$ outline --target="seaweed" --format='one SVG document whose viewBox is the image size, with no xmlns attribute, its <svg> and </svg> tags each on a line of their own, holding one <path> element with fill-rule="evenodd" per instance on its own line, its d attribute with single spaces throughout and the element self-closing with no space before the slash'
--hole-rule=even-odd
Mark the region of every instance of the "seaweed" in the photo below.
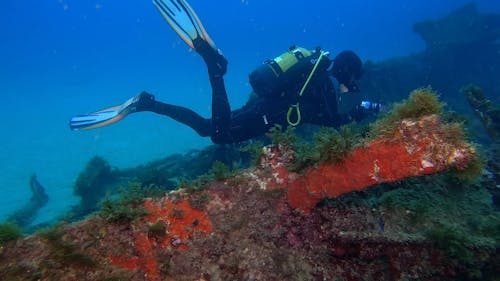
<svg viewBox="0 0 500 281">
<path fill-rule="evenodd" d="M 452 175 L 460 181 L 463 182 L 472 182 L 476 181 L 480 179 L 486 166 L 486 159 L 482 153 L 477 152 L 476 158 L 470 160 L 467 165 L 462 169 L 456 169 L 452 170 Z"/>
<path fill-rule="evenodd" d="M 57 227 L 44 229 L 38 233 L 42 238 L 46 239 L 51 247 L 50 258 L 59 263 L 65 265 L 70 265 L 95 266 L 95 262 L 87 255 L 80 252 L 75 244 L 68 241 L 63 240 L 64 231 L 59 230 Z"/>
<path fill-rule="evenodd" d="M 0 272 L 0 280 L 15 281 L 37 281 L 42 279 L 42 273 L 34 265 L 27 263 L 22 263 L 22 264 L 10 266 L 7 270 Z"/>
<path fill-rule="evenodd" d="M 471 242 L 467 235 L 458 229 L 449 225 L 442 224 L 432 228 L 427 231 L 426 236 L 429 239 L 434 243 L 436 247 L 442 250 L 446 253 L 448 258 L 464 264 L 471 264 L 473 261 L 473 255 L 470 249 L 467 245 L 471 245 Z"/>
<path fill-rule="evenodd" d="M 242 174 L 238 174 L 228 178 L 226 182 L 229 186 L 237 186 L 244 185 L 248 183 L 248 178 Z"/>
<path fill-rule="evenodd" d="M 101 157 L 95 155 L 87 164 L 83 172 L 78 175 L 74 188 L 74 194 L 81 198 L 81 204 L 82 212 L 88 213 L 89 211 L 93 211 L 97 209 L 99 201 L 103 198 L 107 191 L 106 186 L 115 181 L 116 173 L 111 167 L 108 162 Z"/>
<path fill-rule="evenodd" d="M 3 245 L 11 241 L 14 241 L 22 237 L 22 233 L 20 227 L 14 223 L 10 222 L 0 223 L 0 245 Z"/>
<path fill-rule="evenodd" d="M 220 161 L 215 161 L 213 164 L 211 169 L 209 173 L 211 174 L 216 181 L 222 181 L 226 179 L 230 176 L 231 172 L 230 168 L 226 165 Z"/>
<path fill-rule="evenodd" d="M 486 98 L 483 92 L 482 88 L 472 84 L 466 86 L 461 89 L 462 94 L 466 96 L 467 100 L 473 109 L 477 117 L 479 118 L 491 139 L 497 143 L 500 139 L 500 106 L 492 102 Z"/>
<path fill-rule="evenodd" d="M 330 128 L 322 128 L 320 132 L 314 136 L 314 141 L 315 147 L 319 156 L 319 162 L 335 162 L 333 163 L 341 162 L 352 150 L 357 142 L 358 138 L 351 126 L 343 126 L 337 131 Z"/>
<path fill-rule="evenodd" d="M 500 247 L 500 214 L 491 204 L 491 196 L 485 188 L 477 183 L 464 182 L 454 177 L 453 173 L 443 173 L 443 174 L 413 178 L 397 183 L 380 185 L 384 192 L 380 197 L 374 190 L 373 195 L 378 197 L 372 206 L 380 211 L 385 220 L 390 222 L 390 230 L 415 238 L 421 237 L 432 243 L 438 249 L 442 252 L 442 264 L 459 269 L 457 276 L 464 276 L 464 280 L 491 280 L 484 277 L 489 274 L 483 267 L 489 254 L 481 255 Z"/>
<path fill-rule="evenodd" d="M 231 170 L 227 165 L 220 161 L 214 161 L 210 170 L 192 180 L 187 179 L 183 179 L 178 183 L 177 190 L 184 189 L 187 193 L 191 194 L 204 189 L 213 181 L 223 181 L 230 178 L 234 175 L 234 171 Z"/>
<path fill-rule="evenodd" d="M 195 194 L 195 195 L 190 197 L 189 200 L 190 205 L 193 209 L 204 210 L 207 203 L 211 201 L 211 198 L 209 193 L 207 192 L 200 192 L 202 193 Z"/>
<path fill-rule="evenodd" d="M 322 127 L 313 137 L 313 142 L 304 142 L 296 141 L 295 148 L 296 146 L 294 162 L 289 166 L 292 171 L 298 171 L 302 169 L 313 165 L 319 163 L 327 162 L 336 163 L 342 162 L 345 158 L 361 141 L 360 135 L 355 128 L 354 125 L 346 125 L 348 126 L 343 126 L 336 130 L 332 128 Z"/>
<path fill-rule="evenodd" d="M 238 149 L 242 152 L 248 153 L 250 156 L 252 160 L 252 162 L 254 166 L 258 165 L 263 154 L 263 151 L 264 143 L 263 143 L 259 141 L 255 141 L 248 144 Z"/>
<path fill-rule="evenodd" d="M 135 206 L 130 206 L 119 201 L 107 200 L 102 203 L 102 207 L 99 215 L 109 222 L 116 223 L 124 223 L 131 222 L 140 217 L 147 214 L 147 210 L 141 207 Z"/>
<path fill-rule="evenodd" d="M 191 188 L 195 191 L 199 191 L 204 189 L 209 186 L 209 185 L 212 181 L 213 176 L 209 173 L 205 173 L 207 174 L 203 174 L 197 177 L 195 180 L 191 181 Z"/>
<path fill-rule="evenodd" d="M 371 131 L 374 136 L 392 136 L 397 128 L 400 121 L 404 119 L 415 119 L 423 116 L 436 114 L 440 116 L 443 112 L 443 108 L 445 104 L 439 101 L 437 93 L 430 87 L 426 87 L 424 88 L 420 88 L 412 91 L 408 99 L 394 105 L 392 109 L 389 113 L 378 120 L 373 126 Z"/>
<path fill-rule="evenodd" d="M 160 220 L 155 223 L 149 226 L 148 233 L 148 237 L 159 238 L 164 238 L 166 235 L 166 230 L 167 224 L 162 220 Z"/>
<path fill-rule="evenodd" d="M 288 148 L 293 150 L 295 149 L 297 145 L 299 140 L 296 134 L 294 133 L 295 129 L 294 127 L 287 127 L 284 131 L 281 125 L 276 125 L 270 129 L 268 133 L 268 135 L 270 138 L 273 145 L 282 145 Z"/>
<path fill-rule="evenodd" d="M 156 198 L 162 196 L 164 193 L 163 188 L 155 186 L 144 186 L 139 183 L 129 183 L 128 188 L 121 188 L 120 192 L 120 196 L 118 199 L 114 200 L 108 198 L 102 203 L 102 207 L 99 215 L 110 222 L 121 223 L 130 222 L 148 213 L 147 210 L 142 207 L 141 204 L 144 198 L 152 197 Z"/>
<path fill-rule="evenodd" d="M 139 171 L 139 172 L 137 176 L 137 181 L 142 183 L 142 185 L 147 186 L 152 185 L 159 186 L 163 186 L 167 188 L 168 189 L 173 189 L 171 188 L 175 185 L 171 180 L 170 181 L 167 173 L 165 173 L 157 167 L 146 167 Z"/>
</svg>

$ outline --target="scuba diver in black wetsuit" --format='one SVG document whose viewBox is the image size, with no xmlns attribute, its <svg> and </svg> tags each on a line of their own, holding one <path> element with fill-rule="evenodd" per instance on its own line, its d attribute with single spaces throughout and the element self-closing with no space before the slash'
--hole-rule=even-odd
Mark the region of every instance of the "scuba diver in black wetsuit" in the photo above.
<svg viewBox="0 0 500 281">
<path fill-rule="evenodd" d="M 149 111 L 167 116 L 192 128 L 201 136 L 210 138 L 215 143 L 234 143 L 264 135 L 269 129 L 277 124 L 285 127 L 298 121 L 298 114 L 300 109 L 301 122 L 334 127 L 362 118 L 367 110 L 361 107 L 355 109 L 348 114 L 338 114 L 335 88 L 330 76 L 336 72 L 340 83 L 350 90 L 356 90 L 354 80 L 361 76 L 361 61 L 352 51 L 343 51 L 333 62 L 332 72 L 328 72 L 325 68 L 332 63 L 327 57 L 322 58 L 323 62 L 310 81 L 302 96 L 299 95 L 300 88 L 314 64 L 309 61 L 304 62 L 309 71 L 300 74 L 302 84 L 295 81 L 287 81 L 289 88 L 279 89 L 274 92 L 260 93 L 254 88 L 255 94 L 242 108 L 231 111 L 224 85 L 223 75 L 225 74 L 227 62 L 223 56 L 212 49 L 206 42 L 202 41 L 201 45 L 195 42 L 195 47 L 207 64 L 212 91 L 212 119 L 203 118 L 189 109 L 156 101 L 153 96 L 145 92 L 141 93 L 136 106 L 136 111 Z M 290 53 L 296 52 L 300 53 L 299 49 L 291 48 Z M 254 72 L 251 80 L 260 73 Z M 311 56 L 322 51 L 318 49 Z M 303 56 L 302 60 L 310 60 Z M 271 66 L 263 65 L 269 69 Z M 252 84 L 260 83 L 256 81 Z"/>
<path fill-rule="evenodd" d="M 210 137 L 213 142 L 219 144 L 239 142 L 264 135 L 268 130 L 277 124 L 285 127 L 290 125 L 295 126 L 302 122 L 325 126 L 335 127 L 364 118 L 370 112 L 378 110 L 378 105 L 366 103 L 355 108 L 347 114 L 338 114 L 336 92 L 331 76 L 338 80 L 340 92 L 357 92 L 356 80 L 360 78 L 362 71 L 362 62 L 353 51 L 343 51 L 332 60 L 328 59 L 328 53 L 318 48 L 312 51 L 293 46 L 285 53 L 273 60 L 269 60 L 250 74 L 250 82 L 255 94 L 242 108 L 231 111 L 223 79 L 227 69 L 227 61 L 205 31 L 195 13 L 185 1 L 173 1 L 155 0 L 155 4 L 170 25 L 204 60 L 207 66 L 212 92 L 212 118 L 204 118 L 187 108 L 156 101 L 153 95 L 143 92 L 121 105 L 89 114 L 76 116 L 69 122 L 72 130 L 90 129 L 103 126 L 120 120 L 128 114 L 137 112 L 148 111 L 167 116 L 192 128 L 201 136 Z"/>
</svg>

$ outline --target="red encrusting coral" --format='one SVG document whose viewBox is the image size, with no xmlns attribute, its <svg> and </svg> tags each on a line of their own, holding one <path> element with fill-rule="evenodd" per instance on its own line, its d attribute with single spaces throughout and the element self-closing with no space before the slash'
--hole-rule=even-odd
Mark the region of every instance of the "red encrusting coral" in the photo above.
<svg viewBox="0 0 500 281">
<path fill-rule="evenodd" d="M 196 233 L 209 234 L 212 230 L 212 225 L 206 213 L 202 210 L 192 208 L 186 199 L 175 203 L 165 197 L 163 200 L 155 201 L 147 198 L 144 202 L 144 207 L 149 213 L 134 224 L 134 230 L 135 249 L 138 255 L 128 258 L 110 254 L 110 260 L 113 265 L 132 270 L 140 268 L 144 273 L 146 281 L 155 281 L 160 280 L 160 274 L 158 268 L 158 262 L 155 250 L 157 248 L 169 250 L 176 249 L 188 249 L 186 242 L 194 237 Z M 151 238 L 145 226 L 149 229 L 158 223 L 164 225 L 164 233 L 157 233 L 157 236 Z"/>
<path fill-rule="evenodd" d="M 147 223 L 154 224 L 160 221 L 160 220 L 166 223 L 166 235 L 161 246 L 168 247 L 174 240 L 179 242 L 185 246 L 184 241 L 194 237 L 195 233 L 202 233 L 207 234 L 212 232 L 212 225 L 206 213 L 202 210 L 198 210 L 191 207 L 188 201 L 184 200 L 174 204 L 171 200 L 166 200 L 162 205 L 162 202 L 155 202 L 151 200 L 145 200 L 145 206 L 149 213 L 143 220 Z"/>
<path fill-rule="evenodd" d="M 293 173 L 287 168 L 293 159 L 293 152 L 281 145 L 265 147 L 259 170 L 247 174 L 258 183 L 260 187 L 268 190 L 285 188 L 287 201 L 289 206 L 307 213 L 323 198 L 334 198 L 346 193 L 364 189 L 375 184 L 400 180 L 409 177 L 435 173 L 452 168 L 463 169 L 476 155 L 473 146 L 460 138 L 454 137 L 449 126 L 442 123 L 438 115 L 430 115 L 415 119 L 400 120 L 394 133 L 384 135 L 354 150 L 340 163 L 323 163 L 308 169 L 302 174 Z M 135 247 L 137 255 L 128 259 L 111 255 L 112 263 L 123 268 L 143 270 L 146 281 L 160 280 L 156 250 L 188 249 L 186 241 L 195 237 L 196 233 L 208 234 L 212 232 L 212 225 L 205 211 L 192 208 L 188 200 L 174 201 L 167 196 L 160 200 L 145 199 L 144 206 L 149 213 L 134 224 Z M 286 238 L 298 245 L 301 241 L 290 231 Z"/>
<path fill-rule="evenodd" d="M 287 199 L 290 206 L 307 212 L 324 198 L 333 198 L 352 191 L 360 190 L 379 183 L 395 181 L 410 177 L 434 173 L 452 168 L 464 168 L 475 156 L 474 148 L 466 142 L 458 143 L 452 143 L 445 138 L 447 127 L 441 124 L 438 115 L 423 116 L 418 120 L 402 120 L 396 133 L 390 138 L 385 137 L 377 139 L 360 148 L 355 150 L 340 163 L 325 163 L 310 169 L 304 175 L 290 182 L 287 191 Z"/>
<path fill-rule="evenodd" d="M 111 264 L 127 269 L 132 270 L 139 267 L 141 263 L 141 259 L 139 257 L 125 258 L 122 257 L 117 255 L 111 254 L 110 255 Z"/>
<path fill-rule="evenodd" d="M 158 269 L 158 263 L 157 259 L 153 250 L 153 246 L 146 233 L 139 232 L 135 234 L 135 247 L 139 255 L 141 268 L 145 271 L 145 279 L 148 281 L 160 281 L 160 275 Z"/>
</svg>

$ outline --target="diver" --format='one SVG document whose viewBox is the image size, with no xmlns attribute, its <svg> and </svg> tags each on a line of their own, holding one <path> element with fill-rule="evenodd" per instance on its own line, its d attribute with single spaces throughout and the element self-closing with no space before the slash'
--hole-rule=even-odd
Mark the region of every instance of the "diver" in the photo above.
<svg viewBox="0 0 500 281">
<path fill-rule="evenodd" d="M 128 100 L 123 104 L 92 113 L 73 117 L 70 122 L 70 129 L 75 130 L 91 129 L 104 126 L 118 121 L 131 113 L 147 111 L 167 116 L 192 128 L 202 137 L 210 137 L 213 142 L 219 144 L 235 143 L 264 135 L 271 128 L 277 125 L 284 127 L 298 125 L 302 122 L 323 126 L 336 127 L 354 121 L 358 121 L 380 108 L 378 103 L 364 102 L 345 114 L 338 114 L 336 88 L 331 77 L 338 81 L 340 92 L 346 93 L 359 91 L 356 82 L 362 75 L 362 61 L 353 51 L 343 51 L 332 60 L 328 58 L 329 53 L 318 48 L 312 51 L 292 45 L 283 55 L 267 61 L 249 75 L 249 80 L 253 90 L 251 97 L 243 107 L 232 111 L 229 104 L 223 78 L 226 72 L 228 62 L 208 35 L 196 14 L 185 0 L 152 0 L 165 19 L 184 41 L 202 57 L 207 67 L 212 91 L 212 118 L 205 118 L 187 108 L 157 101 L 153 95 L 143 92 Z"/>
</svg>

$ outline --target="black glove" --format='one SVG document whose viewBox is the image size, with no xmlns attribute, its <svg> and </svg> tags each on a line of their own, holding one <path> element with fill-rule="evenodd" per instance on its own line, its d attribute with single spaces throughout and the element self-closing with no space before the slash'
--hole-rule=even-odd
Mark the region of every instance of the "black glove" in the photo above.
<svg viewBox="0 0 500 281">
<path fill-rule="evenodd" d="M 381 104 L 382 103 L 378 103 L 367 101 L 362 101 L 362 102 L 349 112 L 349 114 L 351 118 L 358 122 L 370 116 L 374 116 L 380 112 L 385 112 L 387 107 Z"/>
</svg>

